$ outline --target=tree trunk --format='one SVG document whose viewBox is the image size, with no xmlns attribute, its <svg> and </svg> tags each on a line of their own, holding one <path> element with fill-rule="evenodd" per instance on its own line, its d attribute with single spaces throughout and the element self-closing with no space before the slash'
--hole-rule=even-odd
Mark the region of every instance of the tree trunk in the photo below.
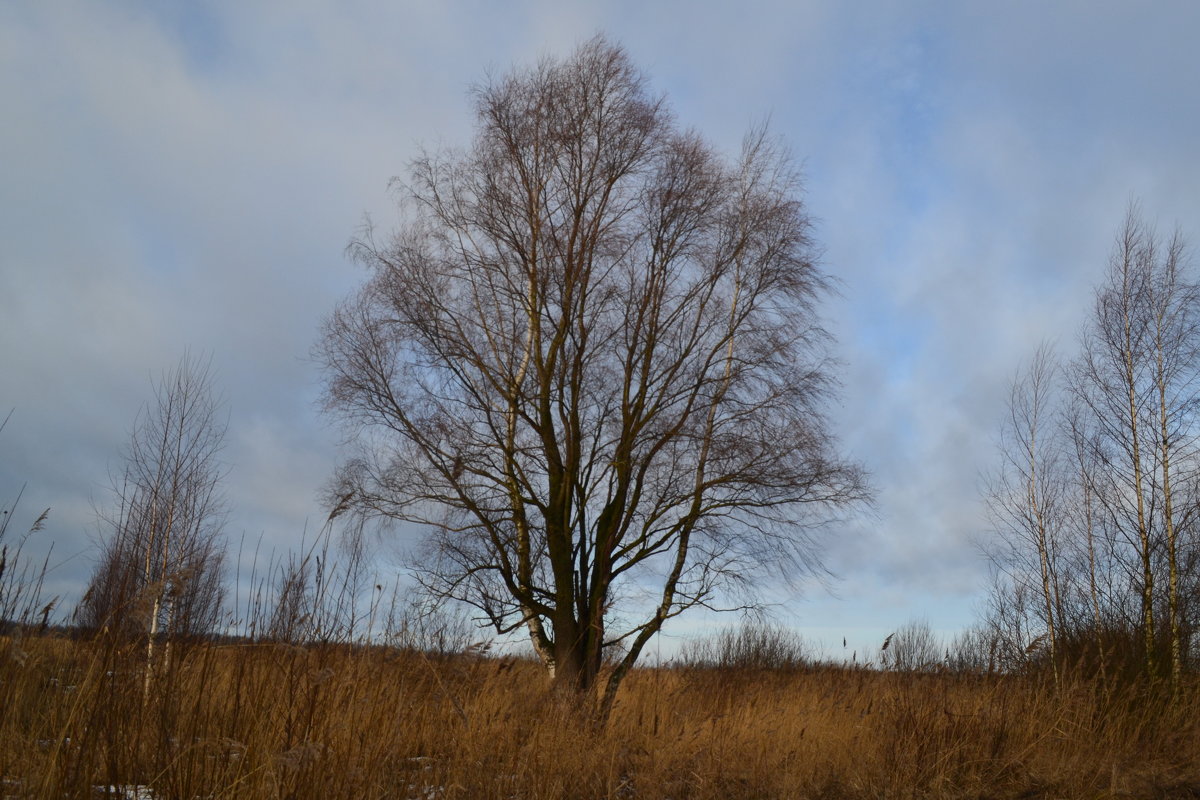
<svg viewBox="0 0 1200 800">
<path fill-rule="evenodd" d="M 1131 445 L 1131 464 L 1133 471 L 1133 488 L 1136 504 L 1138 536 L 1142 571 L 1142 620 L 1147 672 L 1152 675 L 1158 670 L 1155 649 L 1155 625 L 1153 605 L 1154 577 L 1152 569 L 1150 537 L 1146 518 L 1140 443 L 1139 418 L 1135 392 L 1137 383 L 1134 362 L 1134 353 L 1131 329 L 1130 311 L 1126 305 L 1124 322 L 1125 326 L 1124 378 L 1126 383 Z M 1128 305 L 1128 298 L 1122 299 Z"/>
<path fill-rule="evenodd" d="M 601 664 L 599 642 L 594 646 L 589 646 L 595 634 L 589 626 L 579 624 L 574 618 L 555 623 L 555 637 L 552 682 L 555 689 L 581 699 L 590 695 L 596 686 Z"/>
<path fill-rule="evenodd" d="M 1058 655 L 1055 621 L 1055 592 L 1052 592 L 1049 544 L 1045 517 L 1038 489 L 1038 472 L 1037 468 L 1038 454 L 1037 424 L 1040 401 L 1040 396 L 1035 402 L 1035 409 L 1029 437 L 1029 470 L 1028 501 L 1034 517 L 1042 590 L 1046 613 L 1046 622 L 1050 656 L 1056 686 L 1059 682 Z M 1040 393 L 1042 377 L 1039 372 L 1034 391 Z"/>
<path fill-rule="evenodd" d="M 1168 561 L 1168 618 L 1170 640 L 1171 680 L 1177 687 L 1182 677 L 1182 664 L 1181 637 L 1179 619 L 1179 597 L 1176 530 L 1174 515 L 1171 476 L 1172 443 L 1169 428 L 1169 411 L 1167 407 L 1167 375 L 1164 360 L 1164 312 L 1160 307 L 1156 319 L 1156 378 L 1159 403 L 1160 443 L 1164 524 L 1167 541 Z"/>
</svg>

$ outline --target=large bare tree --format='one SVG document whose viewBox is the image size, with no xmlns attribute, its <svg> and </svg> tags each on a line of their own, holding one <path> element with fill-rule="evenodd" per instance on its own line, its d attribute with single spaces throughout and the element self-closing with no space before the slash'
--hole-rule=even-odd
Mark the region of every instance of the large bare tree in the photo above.
<svg viewBox="0 0 1200 800">
<path fill-rule="evenodd" d="M 550 59 L 488 82 L 474 92 L 477 129 L 471 148 L 423 155 L 401 187 L 405 223 L 382 242 L 368 229 L 351 249 L 371 274 L 365 286 L 328 319 L 320 352 L 328 373 L 328 404 L 356 429 L 361 452 L 345 465 L 332 495 L 336 510 L 427 524 L 432 544 L 420 575 L 429 590 L 476 606 L 501 633 L 523 627 L 559 686 L 588 691 L 598 687 L 606 657 L 618 652 L 602 700 L 606 710 L 621 679 L 665 621 L 693 607 L 724 602 L 726 591 L 772 565 L 816 566 L 811 532 L 833 512 L 868 496 L 860 468 L 838 456 L 823 410 L 831 384 L 827 339 L 814 309 L 829 280 L 816 266 L 797 175 L 785 154 L 760 130 L 749 135 L 737 160 L 725 160 L 694 132 L 681 129 L 622 49 L 597 37 L 563 60 Z"/>
</svg>

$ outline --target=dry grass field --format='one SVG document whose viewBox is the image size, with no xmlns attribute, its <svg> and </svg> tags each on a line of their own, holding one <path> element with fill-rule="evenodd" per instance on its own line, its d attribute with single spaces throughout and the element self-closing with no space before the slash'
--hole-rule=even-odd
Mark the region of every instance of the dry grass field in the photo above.
<svg viewBox="0 0 1200 800">
<path fill-rule="evenodd" d="M 893 672 L 820 666 L 781 669 L 643 668 L 626 680 L 609 724 L 598 730 L 571 704 L 548 693 L 542 671 L 533 663 L 470 652 L 444 658 L 380 647 L 219 644 L 177 645 L 146 683 L 144 646 L 31 635 L 0 640 L 0 794 L 5 798 L 518 798 L 529 800 L 556 798 L 1001 798 L 1200 797 L 1200 710 L 1195 683 L 1175 691 L 1131 683 L 1115 687 L 1066 675 L 1057 689 L 1049 676 L 991 676 Z"/>
</svg>

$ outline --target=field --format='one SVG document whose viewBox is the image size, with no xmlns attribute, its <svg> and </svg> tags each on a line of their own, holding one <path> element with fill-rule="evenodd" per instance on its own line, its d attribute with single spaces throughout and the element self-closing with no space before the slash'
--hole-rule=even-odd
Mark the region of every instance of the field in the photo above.
<svg viewBox="0 0 1200 800">
<path fill-rule="evenodd" d="M 147 682 L 145 645 L 30 635 L 0 640 L 0 792 L 4 798 L 523 798 L 865 798 L 1200 797 L 1200 707 L 1194 682 L 1175 691 L 1134 681 L 1114 686 L 1065 674 L 1057 688 L 1049 675 L 994 675 L 886 671 L 818 665 L 749 669 L 682 666 L 639 669 L 625 682 L 610 721 L 600 730 L 571 702 L 548 692 L 543 672 L 532 662 L 473 651 L 441 656 L 394 648 L 276 644 L 176 644 Z"/>
</svg>

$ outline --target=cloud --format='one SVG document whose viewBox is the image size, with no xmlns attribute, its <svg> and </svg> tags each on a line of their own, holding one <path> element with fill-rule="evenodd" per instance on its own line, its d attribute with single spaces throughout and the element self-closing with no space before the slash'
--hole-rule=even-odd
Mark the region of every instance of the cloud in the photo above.
<svg viewBox="0 0 1200 800">
<path fill-rule="evenodd" d="M 1200 110 L 1189 101 L 1200 78 L 1190 42 L 1200 11 L 1185 2 L 1144 8 L 1102 3 L 972 5 L 807 2 L 667 3 L 415 3 L 11 4 L 0 8 L 0 150 L 0 412 L 16 410 L 0 441 L 0 501 L 28 482 L 25 511 L 54 506 L 49 530 L 64 554 L 86 552 L 108 479 L 155 373 L 172 365 L 186 348 L 211 355 L 230 408 L 230 529 L 284 548 L 321 512 L 315 496 L 337 457 L 337 432 L 317 412 L 321 376 L 307 358 L 321 319 L 362 278 L 341 253 L 366 212 L 386 229 L 394 220 L 386 180 L 403 172 L 418 145 L 469 142 L 471 83 L 548 53 L 562 53 L 601 30 L 625 45 L 687 124 L 731 150 L 750 123 L 766 118 L 803 161 L 825 265 L 844 282 L 827 309 L 846 366 L 836 420 L 845 445 L 872 469 L 880 494 L 875 514 L 833 532 L 829 562 L 843 577 L 841 602 L 814 592 L 798 613 L 873 629 L 889 624 L 873 615 L 928 616 L 936 628 L 960 624 L 985 575 L 970 540 L 984 529 L 977 477 L 988 465 L 1008 379 L 1043 337 L 1071 347 L 1126 203 L 1139 196 L 1149 217 L 1200 236 L 1200 164 L 1191 153 L 1200 135 Z M 62 591 L 83 579 L 91 565 L 80 555 L 62 570 Z"/>
</svg>

